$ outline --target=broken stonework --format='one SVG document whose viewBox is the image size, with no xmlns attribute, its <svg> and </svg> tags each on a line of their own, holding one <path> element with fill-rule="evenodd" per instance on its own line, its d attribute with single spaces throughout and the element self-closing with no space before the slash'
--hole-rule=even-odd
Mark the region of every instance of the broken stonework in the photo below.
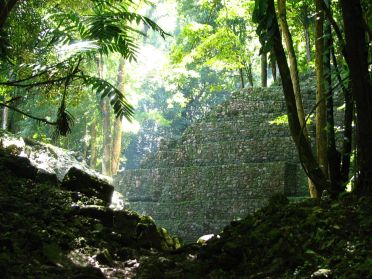
<svg viewBox="0 0 372 279">
<path fill-rule="evenodd" d="M 297 152 L 286 123 L 280 124 L 277 120 L 287 113 L 282 92 L 280 87 L 250 89 L 235 93 L 229 100 L 214 108 L 201 119 L 194 122 L 184 133 L 176 144 L 163 144 L 160 150 L 146 158 L 139 169 L 123 171 L 116 179 L 116 190 L 123 194 L 129 207 L 136 211 L 153 217 L 156 223 L 169 229 L 170 233 L 181 236 L 186 242 L 195 241 L 203 234 L 216 234 L 229 222 L 243 217 L 264 206 L 273 194 L 280 193 L 290 197 L 307 196 L 307 179 L 299 163 Z M 304 106 L 307 113 L 314 107 L 314 90 L 303 90 L 304 98 Z M 314 134 L 314 125 L 307 125 L 310 136 Z"/>
</svg>

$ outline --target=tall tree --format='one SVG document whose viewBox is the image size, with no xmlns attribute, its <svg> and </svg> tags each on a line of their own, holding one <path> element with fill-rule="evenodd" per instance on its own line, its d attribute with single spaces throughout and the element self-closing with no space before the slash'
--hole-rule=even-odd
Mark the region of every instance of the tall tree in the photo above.
<svg viewBox="0 0 372 279">
<path fill-rule="evenodd" d="M 299 118 L 300 123 L 304 128 L 305 134 L 307 134 L 307 130 L 305 124 L 305 115 L 302 100 L 299 77 L 299 73 L 297 65 L 297 60 L 295 52 L 291 33 L 290 33 L 286 17 L 286 0 L 278 0 L 278 7 L 279 17 L 278 17 L 281 29 L 288 55 L 290 65 L 290 69 L 291 79 L 293 84 L 296 101 L 297 107 L 297 111 Z"/>
<path fill-rule="evenodd" d="M 103 137 L 102 156 L 102 174 L 109 176 L 112 176 L 112 169 L 111 165 L 112 161 L 112 149 L 111 118 L 111 114 L 110 101 L 108 97 L 100 99 L 100 110 L 102 118 L 102 133 Z M 97 60 L 98 75 L 102 80 L 104 76 L 104 68 L 102 56 L 101 55 Z"/>
<path fill-rule="evenodd" d="M 277 60 L 282 83 L 286 106 L 290 131 L 298 152 L 301 161 L 305 170 L 309 177 L 314 183 L 317 197 L 319 197 L 324 190 L 329 188 L 329 183 L 313 154 L 311 146 L 301 126 L 297 110 L 297 106 L 288 64 L 282 43 L 282 39 L 280 33 L 274 5 L 274 0 L 264 0 L 266 1 L 255 0 L 255 9 L 253 15 L 253 21 L 258 23 L 257 31 L 263 46 L 263 51 L 268 51 L 272 49 Z"/>
<path fill-rule="evenodd" d="M 327 158 L 328 164 L 329 178 L 331 182 L 331 187 L 330 191 L 332 196 L 336 196 L 342 191 L 342 187 L 341 187 L 343 183 L 341 175 L 341 158 L 340 154 L 337 150 L 336 145 L 335 129 L 334 112 L 334 107 L 332 82 L 331 61 L 331 51 L 333 47 L 331 24 L 329 19 L 327 15 L 324 22 L 324 68 L 324 85 L 326 100 L 326 115 L 327 151 Z M 331 0 L 324 0 L 324 4 L 329 12 L 331 10 Z"/>
<path fill-rule="evenodd" d="M 327 136 L 326 129 L 327 125 L 326 118 L 326 94 L 325 85 L 324 62 L 324 53 L 325 49 L 324 44 L 324 14 L 322 6 L 322 0 L 315 0 L 316 8 L 316 17 L 315 30 L 316 28 L 315 37 L 315 43 L 316 51 L 315 58 L 316 78 L 317 82 L 316 93 L 316 140 L 317 156 L 318 162 L 322 170 L 326 177 L 328 177 L 327 143 Z"/>
<path fill-rule="evenodd" d="M 350 73 L 352 93 L 356 106 L 357 134 L 357 158 L 358 174 L 357 178 L 356 191 L 361 194 L 372 195 L 372 109 L 372 83 L 370 74 L 368 68 L 368 45 L 366 39 L 366 26 L 364 21 L 362 8 L 360 0 L 341 0 L 340 4 L 342 11 L 346 43 L 346 61 L 348 65 Z"/>
<path fill-rule="evenodd" d="M 304 133 L 307 138 L 308 134 L 307 129 L 305 121 L 305 114 L 303 106 L 301 91 L 299 76 L 298 66 L 296 54 L 294 49 L 294 45 L 287 21 L 286 10 L 286 0 L 278 0 L 278 12 L 279 16 L 278 19 L 281 29 L 281 33 L 284 39 L 285 45 L 288 53 L 290 68 L 290 73 L 294 92 L 296 100 L 297 113 L 299 118 L 300 124 L 303 128 Z M 309 192 L 311 197 L 316 197 L 317 193 L 313 182 L 309 179 Z"/>
<path fill-rule="evenodd" d="M 118 171 L 120 166 L 120 162 L 122 145 L 122 135 L 123 131 L 122 126 L 122 118 L 116 118 L 114 122 L 113 134 L 112 151 L 112 162 L 111 166 L 112 170 L 111 171 L 112 175 L 116 175 Z M 125 61 L 122 57 L 119 62 L 117 77 L 117 86 L 120 91 L 124 92 L 125 88 L 124 89 L 125 82 L 124 78 L 125 74 Z"/>
<path fill-rule="evenodd" d="M 95 118 L 94 118 L 92 123 L 90 125 L 90 162 L 89 164 L 92 169 L 96 169 L 97 165 L 97 157 L 98 159 L 97 152 L 97 122 Z"/>
<path fill-rule="evenodd" d="M 267 87 L 267 53 L 265 52 L 266 53 L 261 53 L 261 86 L 263 87 Z"/>
<path fill-rule="evenodd" d="M 311 22 L 310 18 L 309 5 L 307 2 L 308 1 L 303 1 L 300 8 L 300 20 L 303 26 L 304 33 L 305 39 L 306 55 L 306 59 L 308 63 L 312 61 L 311 45 L 310 30 L 309 31 L 310 26 L 310 22 Z"/>
</svg>

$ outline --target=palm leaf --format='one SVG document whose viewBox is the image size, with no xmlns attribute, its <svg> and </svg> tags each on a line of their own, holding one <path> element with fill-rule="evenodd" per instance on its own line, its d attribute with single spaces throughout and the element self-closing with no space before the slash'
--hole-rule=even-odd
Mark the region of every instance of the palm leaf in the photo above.
<svg viewBox="0 0 372 279">
<path fill-rule="evenodd" d="M 116 1 L 104 0 L 92 0 L 94 3 L 94 14 L 85 16 L 80 16 L 75 13 L 55 14 L 53 17 L 56 22 L 63 22 L 64 29 L 57 28 L 54 32 L 56 42 L 69 44 L 78 40 L 86 40 L 97 41 L 99 47 L 96 51 L 101 54 L 108 54 L 112 52 L 119 52 L 125 59 L 134 60 L 137 54 L 138 45 L 134 43 L 135 39 L 133 34 L 139 34 L 145 36 L 143 32 L 133 27 L 134 24 L 138 26 L 142 24 L 157 32 L 164 38 L 169 35 L 158 25 L 153 21 L 147 17 L 128 11 L 129 2 L 121 4 Z"/>
<path fill-rule="evenodd" d="M 94 76 L 80 76 L 83 80 L 85 85 L 92 87 L 101 98 L 105 98 L 105 97 L 109 98 L 111 106 L 113 107 L 116 118 L 120 118 L 125 117 L 128 121 L 132 121 L 134 113 L 134 109 L 132 105 L 128 101 L 122 92 L 110 83 L 109 82 Z"/>
</svg>

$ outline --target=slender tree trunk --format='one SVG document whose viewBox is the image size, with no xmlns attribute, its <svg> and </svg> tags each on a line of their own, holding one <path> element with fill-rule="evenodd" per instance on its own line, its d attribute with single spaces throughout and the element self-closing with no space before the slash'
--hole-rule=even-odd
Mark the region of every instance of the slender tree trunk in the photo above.
<svg viewBox="0 0 372 279">
<path fill-rule="evenodd" d="M 277 70 L 276 59 L 273 58 L 273 60 L 272 58 L 270 62 L 271 66 L 272 74 L 274 82 L 277 81 Z"/>
<path fill-rule="evenodd" d="M 252 69 L 252 63 L 248 63 L 247 67 L 246 65 L 247 78 L 250 85 L 252 88 L 254 85 L 254 83 Z"/>
<path fill-rule="evenodd" d="M 341 172 L 341 158 L 340 154 L 337 150 L 336 145 L 335 133 L 334 112 L 334 107 L 332 85 L 331 60 L 331 50 L 333 45 L 331 25 L 328 19 L 325 17 L 324 28 L 324 75 L 325 79 L 324 79 L 326 98 L 326 116 L 327 126 L 326 130 L 327 134 L 327 153 L 329 177 L 330 178 L 331 186 L 330 190 L 332 197 L 337 197 L 342 190 L 341 185 L 342 185 Z M 326 7 L 331 11 L 331 0 L 324 0 Z"/>
<path fill-rule="evenodd" d="M 359 172 L 356 188 L 357 193 L 364 195 L 372 195 L 372 109 L 372 84 L 368 69 L 368 50 L 365 38 L 365 28 L 360 0 L 340 0 L 342 12 L 346 42 L 346 56 L 351 78 L 351 85 L 353 97 L 356 104 L 357 126 L 357 161 Z"/>
<path fill-rule="evenodd" d="M 244 89 L 245 87 L 244 77 L 243 68 L 241 68 L 239 69 L 239 73 L 240 79 L 241 89 Z"/>
<path fill-rule="evenodd" d="M 112 176 L 111 169 L 112 171 L 111 165 L 112 159 L 111 154 L 112 156 L 112 147 L 111 124 L 111 112 L 110 101 L 108 97 L 106 97 L 100 100 L 100 107 L 102 118 L 103 123 L 102 124 L 103 142 L 102 163 L 102 174 L 109 176 Z M 103 78 L 103 62 L 101 56 L 98 60 L 98 73 L 100 78 Z"/>
<path fill-rule="evenodd" d="M 267 87 L 267 53 L 263 53 L 265 54 L 261 54 L 261 86 L 263 87 Z"/>
<path fill-rule="evenodd" d="M 353 131 L 352 124 L 354 112 L 354 103 L 352 97 L 351 90 L 348 88 L 345 92 L 345 102 L 344 125 L 344 131 L 343 138 L 344 136 L 342 151 L 341 175 L 342 179 L 342 184 L 345 184 L 349 179 L 350 166 L 351 160 Z"/>
<path fill-rule="evenodd" d="M 290 33 L 286 17 L 286 0 L 278 0 L 279 20 L 280 25 L 285 44 L 288 52 L 289 61 L 290 65 L 290 73 L 294 92 L 296 100 L 297 113 L 298 115 L 300 124 L 303 129 L 305 136 L 308 137 L 308 134 L 305 122 L 305 114 L 303 106 L 299 77 L 296 54 L 294 49 L 292 37 Z M 318 195 L 314 184 L 309 178 L 308 184 L 310 196 L 314 198 Z"/>
<path fill-rule="evenodd" d="M 316 24 L 316 55 L 315 59 L 316 71 L 317 86 L 316 95 L 316 138 L 317 156 L 318 162 L 322 170 L 326 177 L 328 177 L 328 165 L 327 154 L 326 115 L 326 96 L 325 87 L 324 64 L 324 37 L 323 39 L 324 31 L 324 15 L 321 2 L 322 0 L 315 0 L 317 17 Z"/>
<path fill-rule="evenodd" d="M 9 109 L 7 107 L 3 107 L 2 114 L 2 128 L 3 130 L 7 130 L 8 117 Z"/>
<path fill-rule="evenodd" d="M 102 127 L 103 133 L 103 141 L 102 168 L 102 172 L 103 174 L 108 176 L 112 176 L 111 168 L 112 156 L 112 146 L 111 125 L 111 109 L 110 105 L 109 100 L 108 98 L 104 98 L 101 102 L 100 106 L 102 115 L 103 117 L 103 123 Z"/>
<path fill-rule="evenodd" d="M 85 162 L 87 157 L 89 146 L 89 141 L 87 141 L 87 139 L 89 135 L 89 128 L 85 122 L 85 131 L 84 140 L 84 144 L 82 152 L 82 158 Z"/>
<path fill-rule="evenodd" d="M 309 32 L 309 28 L 308 26 L 304 26 L 305 41 L 306 55 L 306 59 L 308 63 L 312 61 L 311 46 L 310 36 Z"/>
<path fill-rule="evenodd" d="M 92 169 L 96 169 L 97 163 L 97 123 L 95 119 L 90 126 L 90 137 L 91 135 L 90 142 L 90 166 Z"/>
<path fill-rule="evenodd" d="M 19 132 L 20 130 L 19 122 L 21 118 L 20 114 L 13 110 L 8 110 L 7 113 L 7 130 L 15 134 Z M 11 105 L 15 108 L 17 108 L 20 104 L 21 100 L 19 99 L 17 99 L 13 101 L 12 100 Z M 19 89 L 15 88 L 15 95 L 17 95 L 16 93 L 18 90 Z"/>
<path fill-rule="evenodd" d="M 344 118 L 344 128 L 343 139 L 342 154 L 341 171 L 342 185 L 345 185 L 349 178 L 350 163 L 352 148 L 352 136 L 353 128 L 352 130 L 353 112 L 353 102 L 351 93 L 350 88 L 346 88 L 340 74 L 334 48 L 332 45 L 331 52 L 332 62 L 335 69 L 336 75 L 338 82 L 341 86 L 344 96 L 345 109 Z"/>
<path fill-rule="evenodd" d="M 118 171 L 120 166 L 120 162 L 122 145 L 122 119 L 120 118 L 116 118 L 114 124 L 113 144 L 112 153 L 112 175 L 116 175 Z M 122 92 L 124 92 L 125 87 L 124 89 L 125 84 L 124 77 L 125 59 L 121 58 L 119 63 L 117 79 L 117 88 Z"/>
<path fill-rule="evenodd" d="M 305 39 L 306 59 L 308 63 L 312 61 L 311 44 L 310 34 L 309 30 L 310 22 L 309 16 L 310 18 L 309 12 L 309 8 L 308 3 L 305 2 L 307 1 L 304 1 L 301 7 L 301 20 L 303 24 L 303 27 Z"/>
<path fill-rule="evenodd" d="M 116 175 L 117 174 L 120 167 L 121 150 L 122 138 L 122 119 L 120 118 L 116 118 L 114 124 L 113 146 L 112 163 L 112 175 Z"/>
<path fill-rule="evenodd" d="M 306 136 L 301 128 L 297 111 L 295 94 L 294 93 L 292 81 L 290 76 L 290 72 L 284 50 L 275 12 L 274 2 L 273 0 L 269 0 L 267 12 L 273 16 L 273 50 L 278 63 L 279 71 L 281 76 L 285 101 L 287 109 L 289 127 L 293 139 L 299 154 L 300 159 L 309 177 L 314 183 L 317 194 L 316 196 L 319 197 L 323 190 L 328 188 L 329 184 L 324 174 L 321 170 L 312 152 L 311 146 Z"/>
<path fill-rule="evenodd" d="M 307 134 L 305 123 L 305 115 L 302 101 L 302 97 L 300 88 L 299 75 L 297 65 L 297 60 L 293 44 L 292 36 L 290 34 L 286 18 L 286 0 L 278 0 L 279 14 L 279 21 L 287 50 L 290 64 L 290 74 L 293 85 L 294 92 L 295 94 L 297 111 L 300 123 L 304 127 L 305 135 Z"/>
</svg>

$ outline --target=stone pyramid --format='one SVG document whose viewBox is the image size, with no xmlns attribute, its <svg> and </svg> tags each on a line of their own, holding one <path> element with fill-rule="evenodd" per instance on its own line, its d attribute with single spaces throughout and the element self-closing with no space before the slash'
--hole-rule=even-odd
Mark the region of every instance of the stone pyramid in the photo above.
<svg viewBox="0 0 372 279">
<path fill-rule="evenodd" d="M 243 217 L 265 205 L 272 194 L 281 193 L 290 197 L 307 196 L 306 178 L 299 163 L 296 149 L 290 136 L 288 126 L 270 123 L 275 119 L 284 115 L 286 110 L 282 91 L 280 87 L 246 89 L 233 94 L 229 100 L 215 107 L 201 119 L 194 122 L 177 141 L 162 142 L 159 151 L 147 157 L 139 169 L 124 171 L 116 180 L 116 190 L 124 195 L 130 208 L 140 213 L 152 216 L 159 225 L 168 229 L 173 234 L 178 235 L 187 242 L 194 241 L 201 235 L 219 232 L 229 222 Z M 304 105 L 307 111 L 314 105 L 313 91 L 305 92 Z"/>
</svg>

